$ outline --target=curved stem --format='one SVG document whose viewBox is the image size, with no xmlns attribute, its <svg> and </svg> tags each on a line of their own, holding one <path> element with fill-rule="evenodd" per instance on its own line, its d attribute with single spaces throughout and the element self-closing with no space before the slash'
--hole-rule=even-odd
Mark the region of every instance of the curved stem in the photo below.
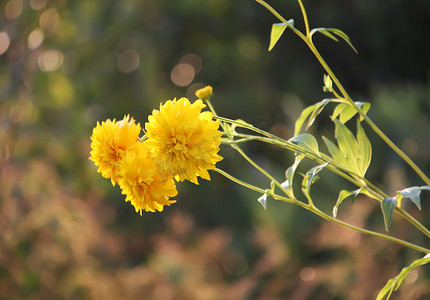
<svg viewBox="0 0 430 300">
<path fill-rule="evenodd" d="M 322 218 L 344 227 L 354 230 L 361 233 L 373 236 L 384 239 L 388 241 L 394 242 L 399 244 L 424 253 L 430 253 L 430 249 L 425 248 L 405 241 L 391 236 L 379 233 L 361 228 L 344 222 L 334 218 L 328 215 L 320 210 L 315 206 L 306 204 L 296 199 L 292 199 L 282 196 L 275 194 L 271 194 L 274 199 L 283 201 L 289 203 L 295 204 L 305 209 L 314 213 Z M 222 170 L 215 168 L 214 171 L 239 184 L 245 187 L 260 193 L 263 194 L 267 191 L 260 188 L 242 181 Z"/>
<path fill-rule="evenodd" d="M 302 39 L 305 41 L 307 40 L 306 36 L 304 35 L 298 30 L 293 26 L 290 25 L 285 18 L 284 18 L 272 7 L 269 4 L 262 0 L 254 0 L 263 6 L 268 10 L 277 18 L 283 23 L 287 26 L 296 34 Z"/>
<path fill-rule="evenodd" d="M 413 249 L 424 253 L 430 253 L 430 249 L 425 248 L 408 242 L 394 237 L 379 233 L 361 228 L 352 225 L 339 220 L 328 215 L 318 209 L 319 208 L 313 207 L 311 207 L 307 210 L 309 210 L 321 217 L 327 220 L 337 224 L 354 230 L 362 233 L 381 238 L 394 242 Z"/>
<path fill-rule="evenodd" d="M 294 27 L 289 25 L 285 19 L 274 9 L 268 4 L 262 0 L 254 0 L 264 6 L 267 9 L 277 18 L 282 22 L 286 24 L 298 36 L 307 44 L 310 49 L 314 54 L 321 64 L 338 88 L 343 96 L 344 96 L 346 101 L 352 105 L 360 115 L 369 125 L 376 134 L 397 154 L 408 164 L 427 185 L 430 185 L 430 179 L 425 174 L 403 151 L 383 133 L 375 123 L 357 106 L 347 92 L 334 73 L 325 61 L 313 43 L 310 35 L 304 35 Z M 298 0 L 300 4 L 302 8 L 302 1 Z M 306 14 L 302 9 L 302 13 Z"/>
<path fill-rule="evenodd" d="M 304 22 L 305 23 L 306 37 L 309 37 L 309 24 L 306 11 L 303 4 L 301 0 L 298 0 L 302 13 Z"/>
<path fill-rule="evenodd" d="M 347 102 L 354 107 L 359 114 L 369 125 L 376 134 L 397 154 L 412 168 L 427 185 L 430 185 L 430 180 L 420 168 L 387 136 L 383 132 L 355 103 L 345 89 L 339 80 L 331 69 L 325 61 L 311 40 L 305 41 L 312 52 L 313 52 L 317 59 L 326 71 L 336 85 Z"/>
<path fill-rule="evenodd" d="M 249 135 L 245 134 L 235 133 L 235 136 L 243 138 L 235 141 L 222 141 L 226 144 L 233 145 L 240 143 L 256 140 L 280 146 L 294 152 L 299 152 L 304 154 L 309 158 L 318 163 L 323 164 L 329 162 L 328 166 L 326 167 L 336 174 L 344 178 L 359 187 L 363 187 L 359 180 L 364 181 L 369 191 L 374 197 L 374 198 L 380 202 L 389 196 L 386 194 L 370 182 L 365 178 L 357 175 L 358 181 L 352 176 L 349 175 L 350 171 L 346 170 L 332 162 L 331 159 L 322 153 L 318 156 L 288 141 L 282 139 L 255 127 L 238 122 L 225 118 L 217 117 L 218 119 L 222 119 L 223 121 L 237 124 L 246 128 L 271 137 L 262 137 Z M 395 210 L 404 218 L 420 231 L 427 237 L 430 238 L 430 230 L 428 229 L 417 220 L 401 208 L 396 206 Z M 239 148 L 239 153 L 252 164 L 256 167 L 255 163 Z M 277 182 L 269 174 L 271 181 Z M 258 164 L 256 168 L 260 168 Z"/>
</svg>

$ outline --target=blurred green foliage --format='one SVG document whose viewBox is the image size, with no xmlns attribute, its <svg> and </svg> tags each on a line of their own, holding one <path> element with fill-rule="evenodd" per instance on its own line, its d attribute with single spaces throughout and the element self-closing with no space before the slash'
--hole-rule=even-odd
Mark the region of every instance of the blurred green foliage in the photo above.
<svg viewBox="0 0 430 300">
<path fill-rule="evenodd" d="M 287 32 L 270 53 L 267 49 L 273 17 L 252 0 L 161 1 L 149 0 L 68 0 L 4 0 L 0 5 L 0 299 L 242 299 L 371 299 L 390 277 L 420 254 L 328 224 L 297 208 L 269 200 L 268 211 L 263 211 L 255 195 L 214 174 L 210 182 L 180 184 L 178 202 L 161 214 L 138 215 L 117 188 L 101 177 L 88 159 L 91 131 L 96 122 L 130 113 L 143 124 L 152 110 L 165 100 L 183 96 L 195 99 L 194 91 L 208 83 L 214 87 L 213 103 L 219 114 L 231 118 L 239 118 L 286 138 L 291 136 L 293 123 L 304 107 L 322 99 L 323 72 L 301 41 Z M 338 27 L 348 34 L 360 54 L 355 54 L 344 44 L 320 37 L 316 40 L 327 60 L 358 101 L 371 101 L 370 116 L 428 173 L 430 169 L 430 43 L 428 37 L 430 26 L 430 2 L 426 0 L 368 1 L 330 1 L 305 2 L 312 26 Z M 421 183 L 377 138 L 370 134 L 374 151 L 369 177 L 391 194 L 396 190 Z M 355 224 L 383 230 L 383 220 L 377 204 L 360 197 L 351 206 L 344 204 L 339 216 Z M 280 177 L 294 160 L 292 156 L 273 147 L 251 144 L 244 148 L 264 167 Z M 225 158 L 218 166 L 246 180 L 268 187 L 268 183 L 227 147 L 220 152 Z M 427 299 L 430 295 L 428 267 L 412 275 L 396 296 L 400 299 Z M 336 191 L 349 185 L 333 175 L 326 175 L 330 178 L 316 185 L 312 192 L 322 207 L 329 210 L 337 199 Z M 272 1 L 271 5 L 301 26 L 300 11 L 295 1 Z M 424 242 L 424 238 L 394 217 L 391 233 Z M 411 207 L 411 213 L 430 226 L 429 196 L 424 192 L 423 211 L 419 213 Z M 329 136 L 334 132 L 324 114 L 314 127 Z"/>
</svg>

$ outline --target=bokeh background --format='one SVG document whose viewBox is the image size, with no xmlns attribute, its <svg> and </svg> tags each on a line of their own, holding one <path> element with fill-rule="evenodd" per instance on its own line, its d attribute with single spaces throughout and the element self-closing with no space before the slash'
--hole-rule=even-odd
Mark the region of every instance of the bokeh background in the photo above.
<svg viewBox="0 0 430 300">
<path fill-rule="evenodd" d="M 0 5 L 0 299 L 152 299 L 156 300 L 281 299 L 372 299 L 385 282 L 422 254 L 332 225 L 296 207 L 270 200 L 266 212 L 257 201 L 258 195 L 236 185 L 213 172 L 211 182 L 202 180 L 199 186 L 186 182 L 179 184 L 178 202 L 161 213 L 137 214 L 118 189 L 100 176 L 89 159 L 90 135 L 97 121 L 122 117 L 129 113 L 143 125 L 152 110 L 165 100 L 183 96 L 195 99 L 194 90 L 210 83 L 215 91 L 213 103 L 219 114 L 232 119 L 239 118 L 285 138 L 291 137 L 294 122 L 303 108 L 323 99 L 322 85 L 323 71 L 302 42 L 288 30 L 272 52 L 267 51 L 271 24 L 278 21 L 267 11 L 252 0 L 184 0 L 180 1 L 154 0 L 1 0 Z M 355 54 L 346 44 L 334 42 L 322 36 L 314 38 L 323 54 L 357 101 L 372 102 L 369 116 L 429 174 L 430 170 L 430 2 L 426 0 L 338 1 L 305 1 L 312 27 L 337 27 L 347 32 L 359 53 Z M 369 133 L 375 151 L 367 177 L 392 196 L 397 189 L 423 184 L 377 137 Z M 380 204 L 360 196 L 354 203 L 347 200 L 339 210 L 340 219 L 384 233 Z M 293 155 L 271 146 L 251 143 L 243 147 L 248 154 L 280 179 L 293 161 Z M 349 184 L 324 171 L 321 181 L 313 187 L 314 202 L 330 213 L 340 189 L 354 189 Z M 428 266 L 413 271 L 393 299 L 430 299 L 430 270 Z M 270 183 L 247 165 L 235 152 L 225 147 L 220 152 L 224 158 L 219 167 L 247 181 L 266 187 Z M 428 247 L 430 242 L 395 215 L 390 233 Z M 297 27 L 303 28 L 297 1 L 272 0 L 271 4 L 288 19 L 295 18 Z M 423 193 L 423 212 L 405 202 L 406 209 L 430 227 L 430 195 Z M 333 129 L 329 120 L 330 106 L 310 131 L 333 138 Z M 301 172 L 314 165 L 308 161 Z"/>
</svg>

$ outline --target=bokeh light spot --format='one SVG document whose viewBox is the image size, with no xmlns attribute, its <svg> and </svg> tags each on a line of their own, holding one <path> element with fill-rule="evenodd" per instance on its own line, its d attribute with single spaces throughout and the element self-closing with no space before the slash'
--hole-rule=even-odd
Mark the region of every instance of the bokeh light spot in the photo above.
<svg viewBox="0 0 430 300">
<path fill-rule="evenodd" d="M 29 50 L 30 49 L 35 49 L 39 47 L 42 43 L 44 39 L 44 33 L 40 28 L 36 28 L 38 29 L 33 30 L 28 37 L 27 42 Z"/>
<path fill-rule="evenodd" d="M 305 267 L 307 268 L 303 268 L 300 272 L 300 276 L 301 280 L 306 281 L 306 282 L 310 281 L 314 279 L 316 275 L 316 271 L 315 269 L 310 267 Z"/>
<path fill-rule="evenodd" d="M 53 49 L 47 51 L 38 57 L 38 64 L 41 70 L 44 71 L 54 71 L 60 68 L 63 62 L 63 55 L 60 51 Z"/>
<path fill-rule="evenodd" d="M 127 50 L 123 52 L 118 56 L 117 66 L 120 71 L 124 73 L 130 73 L 134 71 L 138 66 L 140 62 L 140 58 L 137 52 L 133 50 Z"/>
<path fill-rule="evenodd" d="M 6 5 L 4 10 L 6 18 L 9 19 L 9 20 L 14 19 L 20 16 L 23 10 L 23 1 L 21 0 L 10 0 Z"/>
<path fill-rule="evenodd" d="M 10 39 L 7 33 L 5 32 L 0 32 L 0 55 L 4 54 L 7 50 L 9 47 L 10 43 Z"/>
<path fill-rule="evenodd" d="M 39 10 L 43 9 L 46 5 L 48 1 L 49 0 L 30 0 L 30 4 L 31 8 L 35 10 Z"/>
<path fill-rule="evenodd" d="M 39 22 L 41 28 L 46 29 L 44 30 L 54 31 L 58 23 L 59 17 L 58 11 L 54 8 L 51 8 L 46 10 L 40 15 Z"/>
<path fill-rule="evenodd" d="M 179 63 L 181 63 L 190 64 L 194 69 L 195 74 L 199 73 L 202 67 L 202 58 L 199 56 L 193 53 L 190 53 L 185 55 L 180 59 Z"/>
<path fill-rule="evenodd" d="M 180 63 L 174 67 L 171 72 L 171 79 L 174 84 L 178 86 L 186 86 L 192 82 L 194 78 L 195 74 L 195 70 L 194 70 L 193 66 L 187 63 Z"/>
</svg>

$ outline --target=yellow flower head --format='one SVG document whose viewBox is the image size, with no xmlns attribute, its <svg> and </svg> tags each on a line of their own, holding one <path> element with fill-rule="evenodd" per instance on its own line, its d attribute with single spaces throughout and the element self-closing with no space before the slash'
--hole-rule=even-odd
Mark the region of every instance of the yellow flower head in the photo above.
<svg viewBox="0 0 430 300">
<path fill-rule="evenodd" d="M 213 116 L 210 111 L 200 112 L 205 106 L 200 98 L 192 104 L 185 97 L 180 99 L 168 100 L 164 105 L 160 104 L 160 110 L 154 110 L 148 121 L 145 125 L 147 140 L 145 142 L 149 148 L 160 169 L 169 171 L 178 181 L 189 180 L 198 185 L 197 175 L 204 179 L 211 180 L 207 170 L 215 168 L 215 163 L 223 159 L 218 154 L 222 133 L 218 130 L 220 122 L 212 120 Z"/>
<path fill-rule="evenodd" d="M 119 164 L 126 152 L 128 148 L 138 142 L 141 129 L 140 124 L 134 124 L 135 120 L 128 115 L 122 120 L 117 122 L 114 118 L 113 122 L 109 119 L 101 123 L 97 122 L 97 126 L 93 130 L 91 138 L 91 149 L 92 149 L 90 158 L 98 168 L 97 172 L 101 173 L 103 177 L 110 178 L 113 185 L 118 182 L 118 176 Z"/>
<path fill-rule="evenodd" d="M 135 208 L 136 212 L 142 214 L 142 210 L 153 212 L 163 210 L 164 205 L 169 206 L 177 201 L 169 200 L 169 197 L 177 196 L 177 192 L 173 176 L 167 172 L 159 172 L 158 167 L 152 158 L 147 147 L 144 143 L 138 143 L 127 152 L 121 162 L 119 185 L 122 190 L 122 194 L 126 195 L 125 201 L 130 201 Z"/>
<path fill-rule="evenodd" d="M 196 91 L 195 94 L 199 99 L 203 99 L 205 100 L 211 97 L 213 93 L 213 89 L 211 85 L 210 87 L 209 85 Z"/>
</svg>

